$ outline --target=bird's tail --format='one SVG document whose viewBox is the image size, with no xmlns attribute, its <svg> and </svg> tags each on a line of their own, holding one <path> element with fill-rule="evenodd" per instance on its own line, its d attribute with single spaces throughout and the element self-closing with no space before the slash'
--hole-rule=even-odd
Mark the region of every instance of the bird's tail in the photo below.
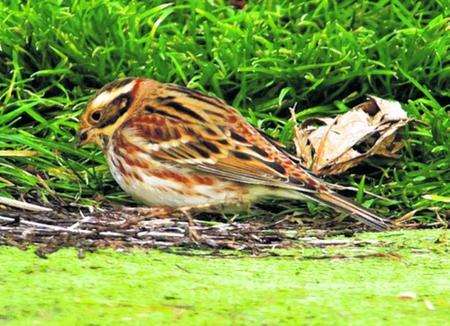
<svg viewBox="0 0 450 326">
<path fill-rule="evenodd" d="M 327 191 L 322 191 L 302 193 L 303 196 L 349 214 L 375 230 L 381 231 L 386 230 L 390 228 L 389 222 L 378 216 L 367 209 L 363 208 L 352 200 L 338 194 L 330 190 L 325 190 Z"/>
</svg>

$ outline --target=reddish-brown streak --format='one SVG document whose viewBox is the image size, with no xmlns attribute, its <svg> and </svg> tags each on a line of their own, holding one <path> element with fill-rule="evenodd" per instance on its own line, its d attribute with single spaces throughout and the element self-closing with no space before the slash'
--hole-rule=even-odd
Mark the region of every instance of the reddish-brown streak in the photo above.
<svg viewBox="0 0 450 326">
<path fill-rule="evenodd" d="M 125 141 L 124 137 L 119 136 L 115 140 L 115 147 L 114 145 L 115 154 L 122 157 L 125 161 L 130 167 L 139 167 L 144 169 L 148 169 L 149 168 L 149 164 L 143 160 L 141 159 L 132 159 L 136 157 L 136 153 L 142 151 L 139 147 L 135 145 Z M 122 155 L 119 149 L 125 150 L 124 151 L 128 154 L 126 155 Z"/>
<path fill-rule="evenodd" d="M 143 160 L 137 159 L 131 159 L 132 155 L 125 155 L 127 156 L 123 156 L 123 158 L 128 165 L 132 168 L 136 168 L 137 167 L 145 170 L 149 168 L 149 165 L 145 162 Z"/>
<path fill-rule="evenodd" d="M 142 80 L 138 78 L 138 79 L 135 80 L 135 85 L 134 85 L 132 90 L 131 93 L 132 98 L 135 99 L 136 97 L 136 95 L 139 89 L 140 83 L 141 85 Z"/>
<path fill-rule="evenodd" d="M 182 190 L 179 190 L 177 189 L 164 186 L 152 186 L 153 189 L 160 191 L 160 192 L 169 194 L 171 193 L 175 193 L 183 195 L 193 195 L 195 194 L 191 191 L 186 189 Z"/>
<path fill-rule="evenodd" d="M 278 159 L 278 162 L 276 163 L 278 163 L 287 171 L 291 170 L 292 165 L 287 162 L 283 161 L 279 161 Z"/>
<path fill-rule="evenodd" d="M 192 178 L 195 182 L 204 185 L 213 185 L 215 182 L 214 178 L 206 176 L 197 175 L 193 175 Z"/>
<path fill-rule="evenodd" d="M 166 122 L 167 121 L 163 118 L 161 116 L 158 120 L 157 118 L 156 124 L 157 122 L 157 125 L 162 126 L 164 126 Z"/>
<path fill-rule="evenodd" d="M 121 149 L 122 149 L 128 154 L 133 154 L 142 150 L 137 146 L 129 142 L 125 142 L 125 140 L 123 136 L 119 135 L 118 137 L 115 137 L 114 141 L 115 143 L 113 147 L 114 149 L 115 154 L 119 156 L 122 156 L 120 150 Z"/>
<path fill-rule="evenodd" d="M 304 181 L 306 183 L 308 183 L 311 178 L 307 175 L 301 171 L 299 170 L 293 170 L 290 174 L 295 178 L 299 180 Z"/>
<path fill-rule="evenodd" d="M 183 175 L 177 173 L 169 170 L 156 170 L 151 172 L 152 175 L 158 178 L 165 179 L 170 179 L 176 182 L 185 184 L 189 184 L 191 183 L 189 179 Z"/>
<path fill-rule="evenodd" d="M 152 115 L 144 118 L 143 119 L 142 123 L 146 123 L 153 124 L 156 122 L 157 118 L 156 116 Z"/>
<path fill-rule="evenodd" d="M 131 123 L 132 126 L 140 125 L 144 125 L 146 124 L 151 125 L 155 124 L 156 125 L 165 125 L 165 120 L 164 118 L 157 115 L 151 114 L 147 115 L 140 116 Z"/>
<path fill-rule="evenodd" d="M 223 113 L 219 112 L 217 112 L 210 110 L 205 109 L 204 112 L 209 115 L 213 115 L 219 117 L 219 118 L 223 118 Z"/>
<path fill-rule="evenodd" d="M 257 139 L 255 136 L 255 134 L 252 129 L 245 125 L 241 123 L 240 124 L 236 126 L 236 132 L 248 140 L 247 141 L 252 143 L 253 142 Z"/>
<path fill-rule="evenodd" d="M 247 189 L 242 187 L 231 185 L 221 188 L 225 192 L 233 193 L 238 192 L 244 193 L 244 190 L 248 190 Z M 245 191 L 246 193 L 249 191 Z"/>
<path fill-rule="evenodd" d="M 316 181 L 312 179 L 308 179 L 307 181 L 306 179 L 307 184 L 310 189 L 316 189 L 318 185 Z"/>
<path fill-rule="evenodd" d="M 171 138 L 176 139 L 182 138 L 180 137 L 182 136 L 180 132 L 177 128 L 173 128 L 172 131 L 172 135 L 173 137 Z"/>
<path fill-rule="evenodd" d="M 199 196 L 204 197 L 206 196 L 202 196 L 196 192 L 195 192 L 188 188 L 180 189 L 171 188 L 170 187 L 169 192 L 174 192 L 181 195 L 188 196 Z"/>
<path fill-rule="evenodd" d="M 232 114 L 234 115 L 229 115 L 228 118 L 228 122 L 231 123 L 236 123 L 238 119 L 237 119 L 236 115 Z"/>
</svg>

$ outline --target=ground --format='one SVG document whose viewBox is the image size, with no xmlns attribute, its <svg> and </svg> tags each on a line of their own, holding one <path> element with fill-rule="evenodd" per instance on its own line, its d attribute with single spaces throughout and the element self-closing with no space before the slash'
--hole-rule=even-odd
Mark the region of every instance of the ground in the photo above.
<svg viewBox="0 0 450 326">
<path fill-rule="evenodd" d="M 25 251 L 9 247 L 0 247 L 0 293 L 0 319 L 9 325 L 42 324 L 74 324 L 173 323 L 186 325 L 209 324 L 277 324 L 281 322 L 289 324 L 332 325 L 373 325 L 383 323 L 402 325 L 420 324 L 441 325 L 448 321 L 450 281 L 450 266 L 447 230 L 424 230 L 358 234 L 354 239 L 378 241 L 376 243 L 356 246 L 333 246 L 320 249 L 306 247 L 269 251 L 256 256 L 229 250 L 216 253 L 209 251 L 184 251 L 172 252 L 153 250 L 148 251 L 136 250 L 121 252 L 105 250 L 87 254 L 80 260 L 75 249 L 63 249 L 43 259 L 35 255 L 32 248 Z"/>
</svg>

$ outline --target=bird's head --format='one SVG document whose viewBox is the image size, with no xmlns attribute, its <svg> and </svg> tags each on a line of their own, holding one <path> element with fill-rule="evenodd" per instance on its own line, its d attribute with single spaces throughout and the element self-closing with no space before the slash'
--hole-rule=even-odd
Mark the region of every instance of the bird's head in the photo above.
<svg viewBox="0 0 450 326">
<path fill-rule="evenodd" d="M 139 100 L 140 94 L 139 90 L 142 83 L 148 81 L 140 78 L 124 78 L 110 83 L 106 85 L 98 91 L 88 103 L 86 108 L 80 119 L 80 125 L 78 135 L 79 146 L 89 143 L 96 143 L 103 148 L 107 141 L 122 123 L 137 109 L 136 104 Z"/>
</svg>

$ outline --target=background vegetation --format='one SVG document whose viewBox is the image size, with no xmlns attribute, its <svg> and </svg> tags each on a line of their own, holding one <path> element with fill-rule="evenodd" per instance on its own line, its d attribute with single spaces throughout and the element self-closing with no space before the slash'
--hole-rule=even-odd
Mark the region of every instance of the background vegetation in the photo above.
<svg viewBox="0 0 450 326">
<path fill-rule="evenodd" d="M 431 220 L 449 208 L 450 180 L 448 96 L 449 92 L 449 9 L 447 1 L 348 1 L 251 1 L 244 10 L 237 10 L 223 1 L 122 1 L 4 0 L 0 5 L 0 195 L 33 198 L 41 202 L 54 201 L 92 203 L 94 197 L 122 201 L 127 198 L 112 180 L 101 153 L 95 148 L 76 149 L 73 143 L 79 114 L 95 89 L 117 78 L 127 76 L 147 76 L 161 81 L 178 83 L 217 95 L 237 107 L 251 122 L 287 144 L 292 136 L 292 127 L 288 120 L 288 107 L 297 103 L 298 120 L 317 115 L 335 115 L 363 100 L 367 93 L 402 101 L 409 115 L 422 122 L 404 132 L 406 148 L 398 160 L 373 159 L 362 168 L 353 170 L 338 181 L 359 187 L 358 200 L 386 215 L 399 216 L 412 209 L 423 208 L 417 215 L 422 220 Z M 365 196 L 363 188 L 390 199 L 383 200 Z"/>
</svg>

